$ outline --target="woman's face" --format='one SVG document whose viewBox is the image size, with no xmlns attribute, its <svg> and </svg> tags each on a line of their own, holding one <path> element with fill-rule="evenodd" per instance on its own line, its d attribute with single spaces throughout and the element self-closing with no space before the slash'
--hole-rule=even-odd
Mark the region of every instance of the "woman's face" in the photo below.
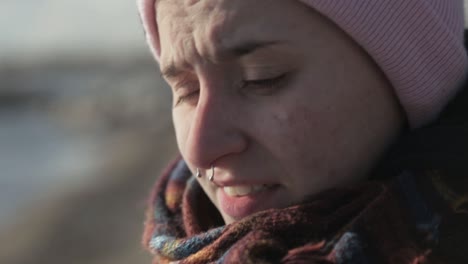
<svg viewBox="0 0 468 264">
<path fill-rule="evenodd" d="M 386 79 L 368 56 L 338 28 L 310 8 L 297 1 L 254 0 L 160 0 L 157 7 L 157 16 L 161 45 L 160 63 L 162 72 L 173 91 L 173 117 L 178 144 L 181 153 L 193 173 L 198 167 L 203 176 L 197 180 L 228 223 L 269 208 L 283 208 L 300 202 L 309 196 L 329 188 L 348 185 L 363 179 L 386 148 L 398 134 L 403 122 L 399 106 Z M 214 182 L 208 180 L 213 164 L 215 173 Z"/>
</svg>

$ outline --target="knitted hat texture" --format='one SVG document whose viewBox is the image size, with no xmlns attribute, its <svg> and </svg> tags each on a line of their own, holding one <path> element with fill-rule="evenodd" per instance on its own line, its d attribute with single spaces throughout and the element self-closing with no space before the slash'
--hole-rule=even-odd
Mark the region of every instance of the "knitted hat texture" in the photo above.
<svg viewBox="0 0 468 264">
<path fill-rule="evenodd" d="M 401 104 L 406 113 L 409 124 L 413 128 L 417 128 L 435 119 L 448 102 L 456 94 L 465 78 L 468 65 L 468 59 L 464 46 L 464 17 L 463 0 L 298 0 L 311 7 L 332 21 L 345 32 L 369 54 L 390 81 Z M 155 0 L 137 0 L 140 13 L 147 40 L 154 57 L 158 60 L 160 53 L 160 45 L 158 37 L 158 29 L 156 23 Z"/>
</svg>

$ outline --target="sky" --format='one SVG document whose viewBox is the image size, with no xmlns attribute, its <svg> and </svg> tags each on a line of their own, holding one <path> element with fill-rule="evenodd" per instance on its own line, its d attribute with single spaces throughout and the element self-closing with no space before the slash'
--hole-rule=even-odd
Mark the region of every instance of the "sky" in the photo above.
<svg viewBox="0 0 468 264">
<path fill-rule="evenodd" d="M 134 0 L 5 0 L 0 0 L 0 59 L 4 57 L 30 57 L 40 55 L 47 55 L 66 54 L 70 55 L 83 54 L 116 55 L 137 52 L 146 49 L 143 34 Z"/>
</svg>

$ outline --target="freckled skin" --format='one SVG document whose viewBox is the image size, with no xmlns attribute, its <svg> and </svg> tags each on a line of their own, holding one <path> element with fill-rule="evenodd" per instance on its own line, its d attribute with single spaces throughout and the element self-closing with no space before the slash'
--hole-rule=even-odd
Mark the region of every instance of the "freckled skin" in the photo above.
<svg viewBox="0 0 468 264">
<path fill-rule="evenodd" d="M 230 179 L 281 184 L 280 199 L 265 202 L 269 207 L 282 208 L 299 202 L 308 196 L 332 187 L 351 184 L 365 179 L 375 162 L 398 135 L 405 120 L 389 83 L 372 61 L 350 38 L 334 25 L 311 9 L 295 1 L 257 0 L 201 0 L 197 1 L 173 0 L 159 2 L 157 14 L 161 45 L 161 69 L 171 64 L 183 69 L 183 75 L 166 79 L 174 92 L 173 120 L 180 151 L 193 173 L 199 167 L 203 175 L 208 175 L 212 163 L 216 166 L 216 180 Z M 245 40 L 279 43 L 242 57 L 227 55 L 219 50 Z M 261 76 L 256 79 L 267 79 L 275 77 L 273 73 L 287 73 L 287 80 L 276 89 L 239 88 L 243 80 Z M 219 189 L 202 177 L 199 181 L 208 196 L 219 209 L 216 193 Z M 197 92 L 197 96 L 176 105 L 177 98 L 188 91 Z M 227 224 L 238 220 L 219 210 Z M 190 84 L 180 85 L 181 80 L 191 80 Z"/>
</svg>

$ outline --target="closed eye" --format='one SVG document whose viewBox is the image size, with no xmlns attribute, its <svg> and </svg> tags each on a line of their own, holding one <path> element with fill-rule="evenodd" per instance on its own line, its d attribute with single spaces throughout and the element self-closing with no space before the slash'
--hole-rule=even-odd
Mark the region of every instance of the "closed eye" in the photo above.
<svg viewBox="0 0 468 264">
<path fill-rule="evenodd" d="M 178 96 L 176 100 L 175 106 L 174 107 L 184 102 L 189 102 L 193 100 L 197 99 L 197 98 L 199 94 L 199 90 L 198 89 L 185 95 Z"/>
<path fill-rule="evenodd" d="M 262 92 L 260 93 L 269 92 L 275 90 L 280 87 L 284 80 L 286 79 L 287 75 L 288 74 L 284 73 L 275 77 L 266 79 L 248 80 L 244 80 L 243 83 L 243 88 L 247 89 L 248 90 L 258 90 Z"/>
</svg>

